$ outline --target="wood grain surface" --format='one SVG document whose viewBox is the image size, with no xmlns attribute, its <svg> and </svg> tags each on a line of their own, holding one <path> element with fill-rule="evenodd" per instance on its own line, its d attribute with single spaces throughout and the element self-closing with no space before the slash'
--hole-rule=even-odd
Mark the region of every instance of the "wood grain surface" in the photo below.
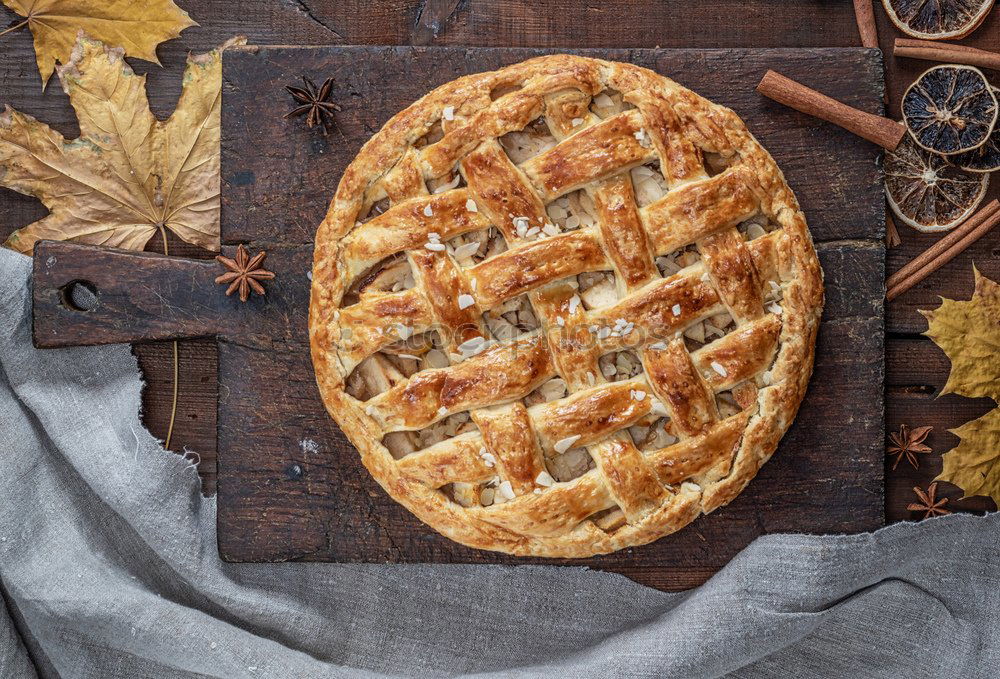
<svg viewBox="0 0 1000 679">
<path fill-rule="evenodd" d="M 214 334 L 219 338 L 218 475 L 219 541 L 222 557 L 237 561 L 302 559 L 344 561 L 523 563 L 527 560 L 467 549 L 434 533 L 381 492 L 325 412 L 316 390 L 308 350 L 306 323 L 313 234 L 342 171 L 380 124 L 433 87 L 467 73 L 494 69 L 541 53 L 535 49 L 361 48 L 252 48 L 229 52 L 224 61 L 222 161 L 224 251 L 241 241 L 268 251 L 267 268 L 277 273 L 266 294 L 241 305 L 212 281 L 219 268 L 212 262 L 43 242 L 35 251 L 35 340 L 40 347 Z M 777 66 L 800 80 L 837 82 L 835 95 L 853 105 L 878 111 L 882 107 L 881 59 L 877 51 L 855 49 L 725 50 L 602 50 L 588 53 L 654 68 L 737 110 L 787 173 L 809 217 L 827 280 L 827 306 L 818 346 L 816 374 L 804 408 L 774 459 L 736 503 L 655 544 L 602 557 L 571 562 L 617 571 L 661 588 L 682 589 L 703 581 L 758 535 L 773 531 L 834 532 L 870 530 L 882 524 L 882 441 L 884 208 L 875 148 L 839 129 L 818 137 L 815 121 L 738 86 Z M 317 81 L 335 76 L 334 98 L 344 106 L 336 131 L 327 135 L 282 117 L 291 102 L 282 87 L 301 73 Z M 65 287 L 83 280 L 97 293 L 97 305 L 85 311 L 66 307 Z"/>
<path fill-rule="evenodd" d="M 157 49 L 163 67 L 131 59 L 136 71 L 147 74 L 152 111 L 163 118 L 172 111 L 179 93 L 185 55 L 190 51 L 204 51 L 235 34 L 245 34 L 253 44 L 412 44 L 563 47 L 587 46 L 758 47 L 860 46 L 851 3 L 808 0 L 707 0 L 697 3 L 665 3 L 660 0 L 630 1 L 627 22 L 611 4 L 565 0 L 465 0 L 456 4 L 413 0 L 375 3 L 347 0 L 177 0 L 201 24 Z M 958 441 L 946 431 L 986 412 L 989 403 L 954 396 L 934 397 L 946 380 L 948 364 L 942 352 L 920 334 L 926 327 L 915 309 L 935 307 L 938 295 L 966 299 L 972 292 L 971 266 L 974 261 L 987 276 L 1000 279 L 1000 234 L 991 234 L 887 307 L 886 384 L 887 430 L 904 423 L 935 426 L 928 442 L 939 455 Z M 177 420 L 172 447 L 197 451 L 206 493 L 215 492 L 217 357 L 215 340 L 198 339 L 179 342 L 181 366 Z M 0 101 L 48 122 L 65 135 L 75 137 L 79 131 L 68 101 L 55 80 L 43 92 L 35 64 L 30 33 L 23 30 L 5 36 L 0 44 Z M 172 389 L 171 343 L 151 342 L 134 346 L 147 384 L 143 396 L 143 419 L 151 431 L 162 437 L 167 431 Z M 886 476 L 886 516 L 890 522 L 914 518 L 905 508 L 915 484 L 926 485 L 940 469 L 940 457 L 931 454 L 916 471 L 903 466 Z M 885 51 L 891 116 L 898 117 L 901 91 L 930 63 L 891 57 L 892 40 L 899 36 L 876 1 L 876 17 L 880 44 Z M 45 209 L 35 200 L 0 188 L 0 237 L 45 215 Z M 889 252 L 888 269 L 893 272 L 937 239 L 900 226 L 903 243 Z M 964 44 L 995 50 L 1000 29 L 996 11 Z M 170 252 L 189 257 L 211 256 L 171 238 Z M 976 498 L 951 504 L 972 511 L 995 508 L 992 501 Z M 12 12 L 0 7 L 0 19 L 10 26 L 19 20 Z M 944 483 L 943 488 L 952 499 L 961 493 Z M 996 181 L 989 194 L 1000 196 Z M 163 249 L 155 239 L 148 249 Z M 998 73 L 986 72 L 996 85 Z"/>
</svg>

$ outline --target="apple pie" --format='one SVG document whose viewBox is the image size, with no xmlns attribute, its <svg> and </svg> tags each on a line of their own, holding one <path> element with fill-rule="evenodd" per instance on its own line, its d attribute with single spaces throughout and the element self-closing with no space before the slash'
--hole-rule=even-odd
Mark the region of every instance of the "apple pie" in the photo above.
<svg viewBox="0 0 1000 679">
<path fill-rule="evenodd" d="M 803 214 L 781 171 L 736 114 L 645 68 L 578 56 L 552 54 L 441 85 L 388 121 L 347 167 L 316 237 L 310 312 L 311 351 L 320 393 L 330 414 L 360 453 L 361 462 L 387 493 L 439 533 L 471 547 L 531 556 L 583 557 L 648 543 L 733 500 L 769 458 L 795 416 L 809 381 L 823 299 L 822 274 Z"/>
</svg>

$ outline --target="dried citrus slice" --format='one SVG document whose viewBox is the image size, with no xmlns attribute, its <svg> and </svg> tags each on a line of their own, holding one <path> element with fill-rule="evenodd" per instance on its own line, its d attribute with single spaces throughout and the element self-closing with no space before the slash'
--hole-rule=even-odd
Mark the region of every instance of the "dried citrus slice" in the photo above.
<svg viewBox="0 0 1000 679">
<path fill-rule="evenodd" d="M 989 174 L 967 172 L 949 163 L 945 158 L 920 148 L 910 136 L 906 136 L 894 152 L 887 152 L 884 163 L 886 192 L 889 203 L 894 213 L 907 224 L 922 232 L 934 232 L 947 231 L 960 223 L 976 209 L 984 197 L 989 181 Z"/>
<path fill-rule="evenodd" d="M 927 150 L 946 155 L 950 155 L 967 152 L 984 144 L 992 132 L 997 120 L 998 104 L 991 87 L 982 72 L 971 66 L 948 64 L 933 67 L 924 72 L 905 92 L 902 104 L 903 120 L 918 145 Z"/>
<path fill-rule="evenodd" d="M 883 0 L 883 4 L 888 15 L 895 25 L 906 34 L 918 38 L 935 40 L 958 39 L 969 35 L 983 22 L 994 4 L 994 0 Z"/>
<path fill-rule="evenodd" d="M 992 172 L 1000 169 L 1000 122 L 999 120 L 992 133 L 984 144 L 972 151 L 950 157 L 949 161 L 964 170 L 972 172 Z M 993 92 L 1000 103 L 1000 90 L 993 88 Z"/>
</svg>

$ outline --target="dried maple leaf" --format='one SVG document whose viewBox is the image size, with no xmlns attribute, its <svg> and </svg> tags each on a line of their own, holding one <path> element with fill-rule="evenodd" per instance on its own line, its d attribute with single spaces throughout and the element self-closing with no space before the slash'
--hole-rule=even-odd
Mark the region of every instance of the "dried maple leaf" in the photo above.
<svg viewBox="0 0 1000 679">
<path fill-rule="evenodd" d="M 966 496 L 978 495 L 991 496 L 1000 506 L 1000 407 L 979 418 L 950 431 L 961 439 L 958 445 L 942 457 L 943 466 L 941 474 L 935 479 L 947 481 L 962 488 Z"/>
<path fill-rule="evenodd" d="M 973 398 L 989 397 L 1000 403 L 1000 360 L 996 359 L 1000 351 L 1000 285 L 983 276 L 974 268 L 975 289 L 972 298 L 967 301 L 956 301 L 942 298 L 942 305 L 934 311 L 920 311 L 928 320 L 929 328 L 924 334 L 931 338 L 951 359 L 952 369 L 942 394 L 954 393 Z"/>
<path fill-rule="evenodd" d="M 989 397 L 1000 403 L 1000 285 L 984 277 L 974 268 L 975 288 L 972 298 L 967 301 L 942 300 L 941 307 L 932 311 L 922 311 L 929 323 L 927 334 L 947 354 L 952 364 L 951 373 L 942 393 L 954 393 L 970 397 Z M 980 418 L 951 431 L 962 440 L 960 444 L 943 456 L 943 471 L 935 480 L 943 480 L 960 486 L 966 495 L 988 495 L 1000 505 L 1000 407 Z"/>
<path fill-rule="evenodd" d="M 102 43 L 81 38 L 69 63 L 57 71 L 78 118 L 82 136 L 70 142 L 43 123 L 8 107 L 0 116 L 0 185 L 39 198 L 51 212 L 48 216 L 13 233 L 5 245 L 21 252 L 30 252 L 35 242 L 42 239 L 66 240 L 140 250 L 158 229 L 167 228 L 188 242 L 213 250 L 219 250 L 219 171 L 221 52 L 229 46 L 246 42 L 243 38 L 233 39 L 207 54 L 189 57 L 180 101 L 168 121 L 158 121 L 150 112 L 145 91 L 145 76 L 136 76 L 124 60 L 122 50 L 106 48 Z"/>
<path fill-rule="evenodd" d="M 90 37 L 112 46 L 122 47 L 127 55 L 159 63 L 155 51 L 158 44 L 179 36 L 182 30 L 197 24 L 171 0 L 144 0 L 140 2 L 97 0 L 3 0 L 4 4 L 16 13 L 26 18 L 25 22 L 32 32 L 37 64 L 44 87 L 53 72 L 56 60 L 66 65 L 81 30 Z"/>
</svg>

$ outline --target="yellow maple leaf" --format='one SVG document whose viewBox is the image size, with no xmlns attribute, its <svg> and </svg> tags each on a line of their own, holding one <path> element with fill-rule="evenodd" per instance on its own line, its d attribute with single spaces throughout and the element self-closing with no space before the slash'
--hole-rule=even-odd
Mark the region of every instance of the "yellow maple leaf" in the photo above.
<svg viewBox="0 0 1000 679">
<path fill-rule="evenodd" d="M 8 107 L 0 116 L 0 185 L 39 198 L 51 212 L 48 216 L 11 234 L 6 246 L 27 253 L 41 239 L 66 240 L 140 250 L 158 229 L 168 228 L 185 241 L 216 251 L 219 246 L 219 173 L 221 54 L 229 45 L 246 43 L 244 38 L 236 38 L 206 54 L 189 57 L 177 108 L 167 121 L 158 121 L 149 110 L 144 76 L 136 76 L 124 59 L 122 50 L 80 37 L 69 62 L 57 71 L 80 123 L 81 137 L 71 141 L 37 120 Z"/>
<path fill-rule="evenodd" d="M 991 496 L 1000 506 L 1000 408 L 996 408 L 985 415 L 950 431 L 961 439 L 960 444 L 944 455 L 942 473 L 935 479 L 947 481 L 962 488 L 966 496 L 980 495 Z"/>
<path fill-rule="evenodd" d="M 989 397 L 1000 403 L 1000 286 L 974 269 L 975 287 L 973 296 L 969 301 L 942 300 L 941 307 L 932 311 L 920 311 L 929 320 L 926 333 L 951 359 L 951 372 L 942 393 L 954 393 L 970 397 Z M 936 479 L 952 483 L 963 489 L 965 495 L 988 495 L 1000 505 L 1000 407 L 980 418 L 950 431 L 961 439 L 960 444 L 943 455 L 943 471 Z"/>
<path fill-rule="evenodd" d="M 179 36 L 183 29 L 197 25 L 185 11 L 176 6 L 171 0 L 3 0 L 5 5 L 16 13 L 26 18 L 25 22 L 32 32 L 37 64 L 44 87 L 53 72 L 56 61 L 67 64 L 80 31 L 111 46 L 122 47 L 127 55 L 159 63 L 155 51 L 159 43 Z"/>
<path fill-rule="evenodd" d="M 944 350 L 951 361 L 952 369 L 942 394 L 953 393 L 969 397 L 989 397 L 1000 402 L 1000 285 L 983 276 L 974 268 L 974 293 L 970 301 L 958 301 L 942 298 L 942 305 L 934 311 L 920 311 L 928 320 L 929 327 L 925 334 Z"/>
</svg>

